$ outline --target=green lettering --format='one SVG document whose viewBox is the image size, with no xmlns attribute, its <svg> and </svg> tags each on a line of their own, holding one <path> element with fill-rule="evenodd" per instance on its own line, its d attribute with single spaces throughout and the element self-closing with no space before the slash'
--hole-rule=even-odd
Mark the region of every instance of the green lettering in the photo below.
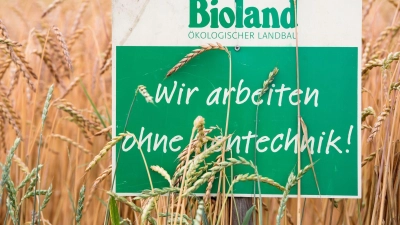
<svg viewBox="0 0 400 225">
<path fill-rule="evenodd" d="M 272 19 L 272 28 L 280 28 L 279 17 L 278 13 L 276 9 L 277 8 L 266 8 L 262 10 L 263 14 L 263 28 L 271 28 L 270 19 Z"/>
<path fill-rule="evenodd" d="M 214 8 L 210 10 L 211 14 L 211 26 L 209 27 L 214 28 L 219 28 L 218 13 L 218 8 Z"/>
<path fill-rule="evenodd" d="M 204 27 L 208 25 L 210 21 L 210 17 L 206 10 L 208 6 L 207 1 L 205 0 L 190 0 L 190 18 L 189 27 L 192 28 L 200 28 Z M 202 21 L 198 22 L 198 15 L 200 15 Z M 199 5 L 199 7 L 196 6 Z"/>
<path fill-rule="evenodd" d="M 236 28 L 241 28 L 245 27 L 243 25 L 243 10 L 244 12 L 243 5 L 243 0 L 236 0 Z"/>
<path fill-rule="evenodd" d="M 246 7 L 245 14 L 247 15 L 244 22 L 246 27 L 249 28 L 254 28 L 252 27 L 259 28 L 261 27 L 259 11 L 256 7 L 248 7 L 247 9 Z"/>
<path fill-rule="evenodd" d="M 284 9 L 281 15 L 281 21 L 282 27 L 287 29 L 290 28 L 294 28 L 295 26 L 295 13 L 294 0 L 289 0 L 290 2 L 290 7 Z"/>
<path fill-rule="evenodd" d="M 235 22 L 235 16 L 234 12 L 231 8 L 227 7 L 225 7 L 220 11 L 219 18 L 221 26 L 225 28 L 230 28 Z M 227 22 L 226 17 L 226 15 L 229 19 L 229 22 Z"/>
</svg>

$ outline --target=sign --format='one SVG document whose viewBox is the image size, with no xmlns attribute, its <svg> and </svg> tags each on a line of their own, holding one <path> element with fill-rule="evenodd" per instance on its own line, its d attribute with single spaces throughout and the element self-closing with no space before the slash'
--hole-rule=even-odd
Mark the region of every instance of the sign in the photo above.
<svg viewBox="0 0 400 225">
<path fill-rule="evenodd" d="M 360 197 L 361 158 L 360 147 L 360 106 L 361 0 L 352 1 L 342 0 L 331 2 L 316 0 L 299 1 L 297 8 L 298 18 L 297 23 L 298 33 L 296 37 L 295 6 L 292 0 L 206 0 L 164 1 L 152 0 L 113 0 L 113 38 L 114 54 L 113 91 L 113 113 L 114 135 L 123 132 L 137 85 L 144 85 L 154 100 L 154 106 L 139 95 L 136 100 L 126 130 L 134 133 L 141 144 L 148 165 L 160 165 L 172 175 L 178 163 L 177 156 L 189 142 L 194 119 L 201 114 L 205 119 L 207 127 L 218 126 L 224 129 L 227 115 L 229 81 L 231 77 L 231 96 L 228 134 L 233 134 L 227 144 L 234 158 L 240 157 L 257 162 L 259 174 L 273 179 L 284 186 L 291 171 L 297 171 L 297 144 L 301 145 L 301 167 L 310 164 L 304 136 L 301 135 L 301 143 L 297 143 L 297 104 L 301 105 L 301 115 L 308 128 L 308 144 L 311 150 L 317 176 L 321 197 L 350 198 Z M 150 187 L 146 169 L 136 144 L 130 140 L 116 147 L 113 154 L 114 170 L 116 177 L 114 190 L 121 195 L 132 195 Z M 187 54 L 207 43 L 218 44 L 228 47 L 231 57 L 223 50 L 210 50 L 196 56 L 167 78 L 167 73 Z M 301 194 L 305 197 L 319 197 L 313 172 L 309 171 L 302 179 Z M 255 186 L 251 181 L 235 184 L 234 193 L 238 196 L 252 196 Z M 259 103 L 257 99 L 264 81 L 276 66 L 280 71 Z M 296 38 L 298 42 L 300 87 L 300 101 L 297 100 L 296 65 Z M 280 196 L 282 192 L 264 183 L 261 187 L 263 196 Z M 170 186 L 159 174 L 151 172 L 154 186 L 160 188 Z M 252 173 L 252 169 L 242 166 L 236 166 L 232 175 Z M 209 135 L 213 137 L 220 135 L 217 131 Z M 290 194 L 297 194 L 294 188 Z M 118 167 L 115 166 L 118 154 Z"/>
</svg>

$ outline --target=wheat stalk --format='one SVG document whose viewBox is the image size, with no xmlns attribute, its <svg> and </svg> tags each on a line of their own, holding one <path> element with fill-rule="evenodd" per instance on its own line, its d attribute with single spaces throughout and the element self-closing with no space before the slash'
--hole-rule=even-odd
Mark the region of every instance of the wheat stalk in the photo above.
<svg viewBox="0 0 400 225">
<path fill-rule="evenodd" d="M 57 6 L 61 4 L 64 0 L 57 0 L 53 1 L 43 13 L 41 17 L 43 18 L 44 17 L 54 10 Z"/>
<path fill-rule="evenodd" d="M 0 44 L 4 44 L 11 47 L 20 47 L 23 46 L 19 43 L 15 41 L 9 39 L 1 38 L 0 39 Z"/>
<path fill-rule="evenodd" d="M 21 170 L 22 171 L 27 175 L 29 174 L 29 170 L 25 163 L 16 155 L 14 155 L 13 158 L 14 161 Z"/>
<path fill-rule="evenodd" d="M 371 142 L 374 138 L 382 125 L 382 124 L 385 120 L 389 114 L 391 110 L 391 107 L 389 106 L 385 106 L 383 110 L 379 116 L 377 117 L 377 121 L 374 125 L 372 129 L 371 133 L 368 138 L 367 141 L 367 142 Z"/>
<path fill-rule="evenodd" d="M 11 177 L 7 176 L 5 184 L 8 195 L 9 202 L 11 207 L 10 208 L 13 212 L 12 211 L 13 216 L 12 217 L 14 224 L 19 224 L 19 208 L 17 204 L 17 195 L 14 184 L 10 178 Z M 3 193 L 0 193 L 0 201 L 1 199 L 1 194 Z"/>
<path fill-rule="evenodd" d="M 11 59 L 7 59 L 3 61 L 0 65 L 0 80 L 2 79 L 6 71 L 9 67 L 11 64 L 12 60 Z"/>
<path fill-rule="evenodd" d="M 296 178 L 292 172 L 289 176 L 288 181 L 286 185 L 285 190 L 283 194 L 282 198 L 278 211 L 277 219 L 276 220 L 276 224 L 279 225 L 281 224 L 281 220 L 283 216 L 284 212 L 286 208 L 286 202 L 287 202 L 291 187 L 293 187 L 296 182 Z"/>
<path fill-rule="evenodd" d="M 44 165 L 39 165 L 33 169 L 30 173 L 29 172 L 17 187 L 17 190 L 19 190 L 25 186 L 28 182 L 29 181 L 33 178 L 32 177 L 38 173 L 38 171 L 40 171 L 43 166 Z"/>
<path fill-rule="evenodd" d="M 62 49 L 64 55 L 64 59 L 67 67 L 72 71 L 72 60 L 71 60 L 67 45 L 61 32 L 56 26 L 53 26 L 53 30 Z"/>
<path fill-rule="evenodd" d="M 377 53 L 379 48 L 380 48 L 383 42 L 386 38 L 391 32 L 396 33 L 400 28 L 400 24 L 396 24 L 398 25 L 390 26 L 386 27 L 380 34 L 373 47 L 372 46 L 372 51 L 373 53 Z"/>
<path fill-rule="evenodd" d="M 64 98 L 78 85 L 78 81 L 82 80 L 82 79 L 84 76 L 84 74 L 82 74 L 78 76 L 74 78 L 74 79 L 69 85 L 66 89 L 66 91 L 55 101 L 57 101 Z"/>
<path fill-rule="evenodd" d="M 111 41 L 108 45 L 107 49 L 106 49 L 103 63 L 101 67 L 101 68 L 105 68 L 105 67 L 109 58 L 110 60 L 112 56 L 112 43 Z"/>
<path fill-rule="evenodd" d="M 148 92 L 145 86 L 143 85 L 139 85 L 137 89 L 138 89 L 139 93 L 145 98 L 146 102 L 154 104 L 153 99 L 153 98 Z"/>
<path fill-rule="evenodd" d="M 11 96 L 12 92 L 18 83 L 19 80 L 20 70 L 15 70 L 17 71 L 12 70 L 10 71 L 12 76 L 11 75 L 10 87 L 7 92 L 6 96 L 9 97 Z"/>
<path fill-rule="evenodd" d="M 85 153 L 89 154 L 93 154 L 91 152 L 76 142 L 69 138 L 59 134 L 51 134 L 51 137 L 56 138 L 57 138 L 70 144 L 74 146 Z"/>
<path fill-rule="evenodd" d="M 156 203 L 156 198 L 152 197 L 153 198 L 148 199 L 147 203 L 143 208 L 142 214 L 141 217 L 141 225 L 145 225 L 147 221 L 150 216 L 151 212 L 155 207 Z"/>
<path fill-rule="evenodd" d="M 110 67 L 111 69 L 112 62 L 112 58 L 110 58 L 106 60 L 104 65 L 100 70 L 100 76 L 104 74 Z"/>
<path fill-rule="evenodd" d="M 81 221 L 84 203 L 85 195 L 85 191 L 86 189 L 84 184 L 80 189 L 78 202 L 76 210 L 76 216 L 75 218 L 77 225 L 80 225 L 80 221 Z"/>
<path fill-rule="evenodd" d="M 11 46 L 7 46 L 11 59 L 17 66 L 22 72 L 27 82 L 31 89 L 35 92 L 36 90 L 35 86 L 33 82 L 30 78 L 31 76 L 35 79 L 37 79 L 37 77 L 33 70 L 29 65 L 22 54 L 22 53 L 18 48 L 14 48 Z M 7 30 L 5 26 L 2 21 L 1 19 L 0 21 L 0 29 L 2 33 L 3 36 L 8 39 L 9 38 Z"/>
<path fill-rule="evenodd" d="M 40 57 L 44 56 L 43 57 L 43 60 L 49 70 L 50 74 L 55 78 L 57 84 L 59 84 L 64 91 L 66 88 L 65 84 L 64 84 L 60 78 L 59 74 L 57 73 L 53 63 L 51 60 L 51 57 L 48 51 L 39 52 L 37 51 L 32 52 Z"/>
<path fill-rule="evenodd" d="M 204 209 L 204 202 L 202 201 L 200 201 L 198 205 L 198 207 L 196 211 L 196 216 L 193 222 L 194 225 L 200 225 L 202 220 L 202 217 Z"/>
<path fill-rule="evenodd" d="M 172 186 L 171 179 L 171 178 L 167 171 L 165 171 L 162 167 L 155 165 L 157 166 L 151 166 L 150 168 L 154 171 L 158 173 L 162 176 L 169 182 L 170 186 Z"/>
<path fill-rule="evenodd" d="M 276 66 L 269 74 L 268 79 L 263 82 L 263 86 L 260 93 L 258 97 L 258 101 L 257 102 L 259 103 L 262 97 L 268 90 L 270 85 L 273 81 L 277 74 L 278 74 L 279 70 Z"/>
<path fill-rule="evenodd" d="M 99 184 L 104 180 L 105 180 L 106 177 L 110 175 L 108 174 L 111 174 L 112 170 L 112 165 L 109 165 L 109 167 L 107 167 L 107 169 L 102 172 L 99 177 L 97 177 L 92 187 L 92 189 L 95 189 L 98 185 Z"/>
<path fill-rule="evenodd" d="M 367 5 L 364 7 L 363 11 L 362 20 L 364 20 L 367 16 L 369 13 L 372 6 L 375 1 L 376 0 L 369 0 Z"/>
<path fill-rule="evenodd" d="M 207 207 L 209 205 L 209 201 L 211 197 L 211 191 L 213 184 L 213 183 L 215 179 L 215 175 L 211 175 L 211 176 L 208 180 L 208 181 L 205 194 L 203 198 L 204 203 Z M 214 166 L 218 164 L 222 161 L 222 155 L 219 155 L 217 158 L 215 164 L 214 162 Z"/>
<path fill-rule="evenodd" d="M 49 190 L 37 190 L 35 191 L 30 191 L 26 193 L 25 194 L 21 199 L 20 204 L 19 202 L 19 206 L 22 205 L 23 201 L 27 199 L 27 198 L 34 197 L 40 195 L 47 195 L 48 191 Z"/>
<path fill-rule="evenodd" d="M 134 198 L 134 200 L 143 200 L 152 197 L 159 197 L 159 196 L 171 193 L 177 193 L 181 190 L 179 188 L 175 187 L 166 187 L 162 189 L 155 188 L 152 190 L 143 190 L 139 195 Z"/>
<path fill-rule="evenodd" d="M 389 53 L 389 55 L 385 58 L 380 60 L 378 59 L 373 59 L 366 63 L 363 69 L 362 70 L 362 74 L 364 75 L 370 70 L 375 67 L 379 67 L 388 68 L 389 65 L 394 61 L 398 61 L 400 56 L 400 52 L 395 52 L 393 53 Z"/>
<path fill-rule="evenodd" d="M 375 113 L 374 109 L 370 106 L 366 108 L 361 112 L 361 120 L 362 122 L 365 121 L 368 116 L 373 115 L 374 117 Z"/>
<path fill-rule="evenodd" d="M 99 136 L 104 134 L 108 134 L 112 129 L 112 126 L 109 126 L 105 128 L 94 134 L 95 136 Z"/>
<path fill-rule="evenodd" d="M 67 41 L 67 47 L 68 45 L 71 49 L 72 48 L 81 35 L 85 32 L 87 28 L 86 27 L 82 27 L 84 28 L 77 29 Z"/>
<path fill-rule="evenodd" d="M 192 59 L 197 56 L 207 51 L 212 50 L 219 50 L 228 51 L 226 47 L 222 46 L 223 45 L 219 43 L 213 44 L 215 43 L 211 43 L 203 45 L 202 44 L 201 48 L 193 50 L 192 52 L 188 54 L 176 64 L 173 68 L 169 70 L 166 76 L 167 77 L 168 77 L 174 73 L 182 67 Z"/>
<path fill-rule="evenodd" d="M 73 25 L 72 32 L 74 34 L 79 26 L 81 18 L 83 14 L 86 9 L 89 2 L 89 0 L 84 0 L 82 3 L 78 13 L 76 17 Z"/>
<path fill-rule="evenodd" d="M 4 153 L 6 153 L 6 148 L 7 150 L 6 145 L 5 134 L 4 129 L 5 121 L 1 115 L 0 118 L 0 146 Z"/>
<path fill-rule="evenodd" d="M 113 192 L 109 191 L 106 193 L 115 199 L 115 200 L 124 204 L 128 206 L 133 210 L 136 212 L 141 213 L 142 213 L 142 209 L 133 203 L 134 202 L 129 201 L 125 198 L 120 196 Z"/>
<path fill-rule="evenodd" d="M 20 138 L 16 138 L 16 139 L 7 156 L 5 165 L 3 166 L 2 171 L 2 178 L 0 184 L 0 203 L 2 199 L 3 190 L 4 186 L 9 178 L 11 163 L 12 165 L 12 159 L 18 147 L 21 140 Z"/>
<path fill-rule="evenodd" d="M 50 200 L 51 196 L 53 192 L 52 191 L 52 184 L 50 184 L 50 187 L 48 189 L 43 202 L 39 209 L 39 213 L 45 209 L 47 205 Z"/>
<path fill-rule="evenodd" d="M 100 159 L 114 146 L 120 141 L 127 136 L 131 135 L 127 133 L 120 133 L 118 136 L 114 137 L 111 141 L 107 143 L 99 153 L 99 154 L 95 156 L 93 160 L 91 161 L 85 170 L 85 173 L 87 173 L 93 166 L 97 164 Z"/>
<path fill-rule="evenodd" d="M 195 146 L 195 150 L 194 150 L 196 154 L 200 154 L 201 149 L 203 146 L 207 141 L 206 139 L 205 141 L 205 134 L 204 129 L 205 121 L 203 117 L 202 116 L 198 116 L 195 120 L 194 122 L 194 126 L 197 130 L 198 133 L 197 138 L 197 142 Z"/>
</svg>

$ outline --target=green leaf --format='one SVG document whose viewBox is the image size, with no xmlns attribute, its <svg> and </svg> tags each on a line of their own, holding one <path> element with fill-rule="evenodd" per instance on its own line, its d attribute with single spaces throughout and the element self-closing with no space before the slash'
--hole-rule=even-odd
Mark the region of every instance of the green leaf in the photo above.
<svg viewBox="0 0 400 225">
<path fill-rule="evenodd" d="M 89 94 L 86 89 L 84 85 L 80 79 L 80 84 L 85 95 L 89 101 L 96 115 L 100 121 L 104 128 L 106 128 L 107 127 L 104 121 L 97 108 Z M 111 134 L 108 134 L 110 138 L 111 138 Z"/>
<path fill-rule="evenodd" d="M 248 225 L 253 213 L 254 209 L 255 209 L 255 205 L 254 205 L 246 212 L 242 225 Z"/>
<path fill-rule="evenodd" d="M 120 218 L 118 210 L 116 201 L 115 201 L 114 197 L 110 197 L 109 206 L 110 215 L 111 219 L 111 225 L 120 225 Z"/>
</svg>

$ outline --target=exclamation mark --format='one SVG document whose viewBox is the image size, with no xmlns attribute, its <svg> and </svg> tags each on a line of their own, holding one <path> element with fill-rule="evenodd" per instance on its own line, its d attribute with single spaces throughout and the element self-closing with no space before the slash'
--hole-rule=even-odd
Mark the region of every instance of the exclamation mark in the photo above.
<svg viewBox="0 0 400 225">
<path fill-rule="evenodd" d="M 349 129 L 347 143 L 349 146 L 351 143 L 351 139 L 353 127 L 353 125 L 351 125 Z M 349 153 L 349 151 L 350 150 L 346 149 L 346 153 Z"/>
</svg>

